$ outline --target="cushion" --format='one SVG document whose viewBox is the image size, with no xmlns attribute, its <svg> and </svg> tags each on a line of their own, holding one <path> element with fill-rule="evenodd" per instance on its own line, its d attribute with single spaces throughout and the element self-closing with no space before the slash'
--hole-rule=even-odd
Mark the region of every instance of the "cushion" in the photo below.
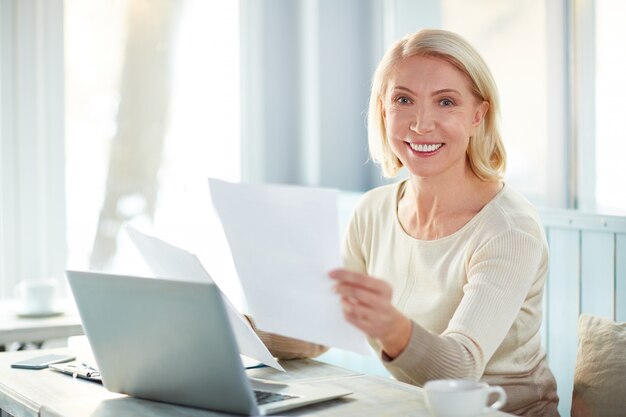
<svg viewBox="0 0 626 417">
<path fill-rule="evenodd" d="M 580 315 L 578 326 L 579 341 L 574 376 L 574 384 L 571 417 L 598 417 L 621 416 L 626 415 L 626 323 L 617 323 L 604 318 L 588 315 Z"/>
</svg>

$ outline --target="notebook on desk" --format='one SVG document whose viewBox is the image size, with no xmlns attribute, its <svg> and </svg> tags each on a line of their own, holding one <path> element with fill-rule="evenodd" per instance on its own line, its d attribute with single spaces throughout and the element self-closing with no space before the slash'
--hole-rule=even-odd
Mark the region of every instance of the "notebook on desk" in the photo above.
<svg viewBox="0 0 626 417">
<path fill-rule="evenodd" d="M 111 391 L 148 399 L 244 415 L 265 415 L 343 396 L 351 393 L 332 387 L 272 383 L 247 378 L 220 293 L 214 284 L 74 271 L 67 271 L 68 281 L 76 302 L 86 335 L 91 345 L 104 386 Z"/>
</svg>

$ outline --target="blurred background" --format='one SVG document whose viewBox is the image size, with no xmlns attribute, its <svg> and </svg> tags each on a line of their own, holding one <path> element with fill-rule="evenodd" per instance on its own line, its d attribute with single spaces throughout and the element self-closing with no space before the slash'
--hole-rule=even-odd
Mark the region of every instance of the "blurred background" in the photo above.
<svg viewBox="0 0 626 417">
<path fill-rule="evenodd" d="M 16 282 L 49 276 L 62 281 L 65 268 L 146 273 L 120 225 L 128 221 L 199 255 L 209 272 L 236 303 L 241 296 L 219 224 L 211 214 L 206 177 L 235 181 L 296 184 L 337 188 L 349 192 L 361 192 L 386 182 L 368 157 L 365 119 L 371 76 L 385 49 L 397 38 L 422 28 L 444 28 L 460 33 L 480 51 L 494 74 L 502 100 L 502 127 L 510 162 L 506 180 L 539 206 L 625 214 L 626 194 L 621 183 L 626 176 L 624 120 L 626 111 L 620 100 L 626 95 L 626 27 L 626 3 L 617 0 L 243 0 L 0 0 L 0 300 L 11 296 Z"/>
</svg>

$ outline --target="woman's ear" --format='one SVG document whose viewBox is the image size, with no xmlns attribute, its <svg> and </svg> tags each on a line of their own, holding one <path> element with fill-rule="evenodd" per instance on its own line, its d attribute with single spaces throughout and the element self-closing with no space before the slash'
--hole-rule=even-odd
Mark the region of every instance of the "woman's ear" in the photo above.
<svg viewBox="0 0 626 417">
<path fill-rule="evenodd" d="M 478 105 L 477 105 L 472 123 L 473 128 L 474 127 L 478 127 L 481 123 L 487 113 L 489 109 L 489 102 L 487 101 L 483 101 Z"/>
</svg>

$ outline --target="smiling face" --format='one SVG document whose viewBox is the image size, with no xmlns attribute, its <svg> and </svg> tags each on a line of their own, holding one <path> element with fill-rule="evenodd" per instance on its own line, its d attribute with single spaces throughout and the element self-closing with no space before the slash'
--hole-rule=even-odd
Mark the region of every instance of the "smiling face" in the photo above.
<svg viewBox="0 0 626 417">
<path fill-rule="evenodd" d="M 470 138 L 476 131 L 489 107 L 488 103 L 479 99 L 472 93 L 470 81 L 465 75 L 449 63 L 436 57 L 412 56 L 399 63 L 391 72 L 382 103 L 382 107 L 386 133 L 390 147 L 398 158 L 414 177 L 429 178 L 443 176 L 453 179 L 461 178 L 469 171 L 466 153 Z"/>
</svg>

